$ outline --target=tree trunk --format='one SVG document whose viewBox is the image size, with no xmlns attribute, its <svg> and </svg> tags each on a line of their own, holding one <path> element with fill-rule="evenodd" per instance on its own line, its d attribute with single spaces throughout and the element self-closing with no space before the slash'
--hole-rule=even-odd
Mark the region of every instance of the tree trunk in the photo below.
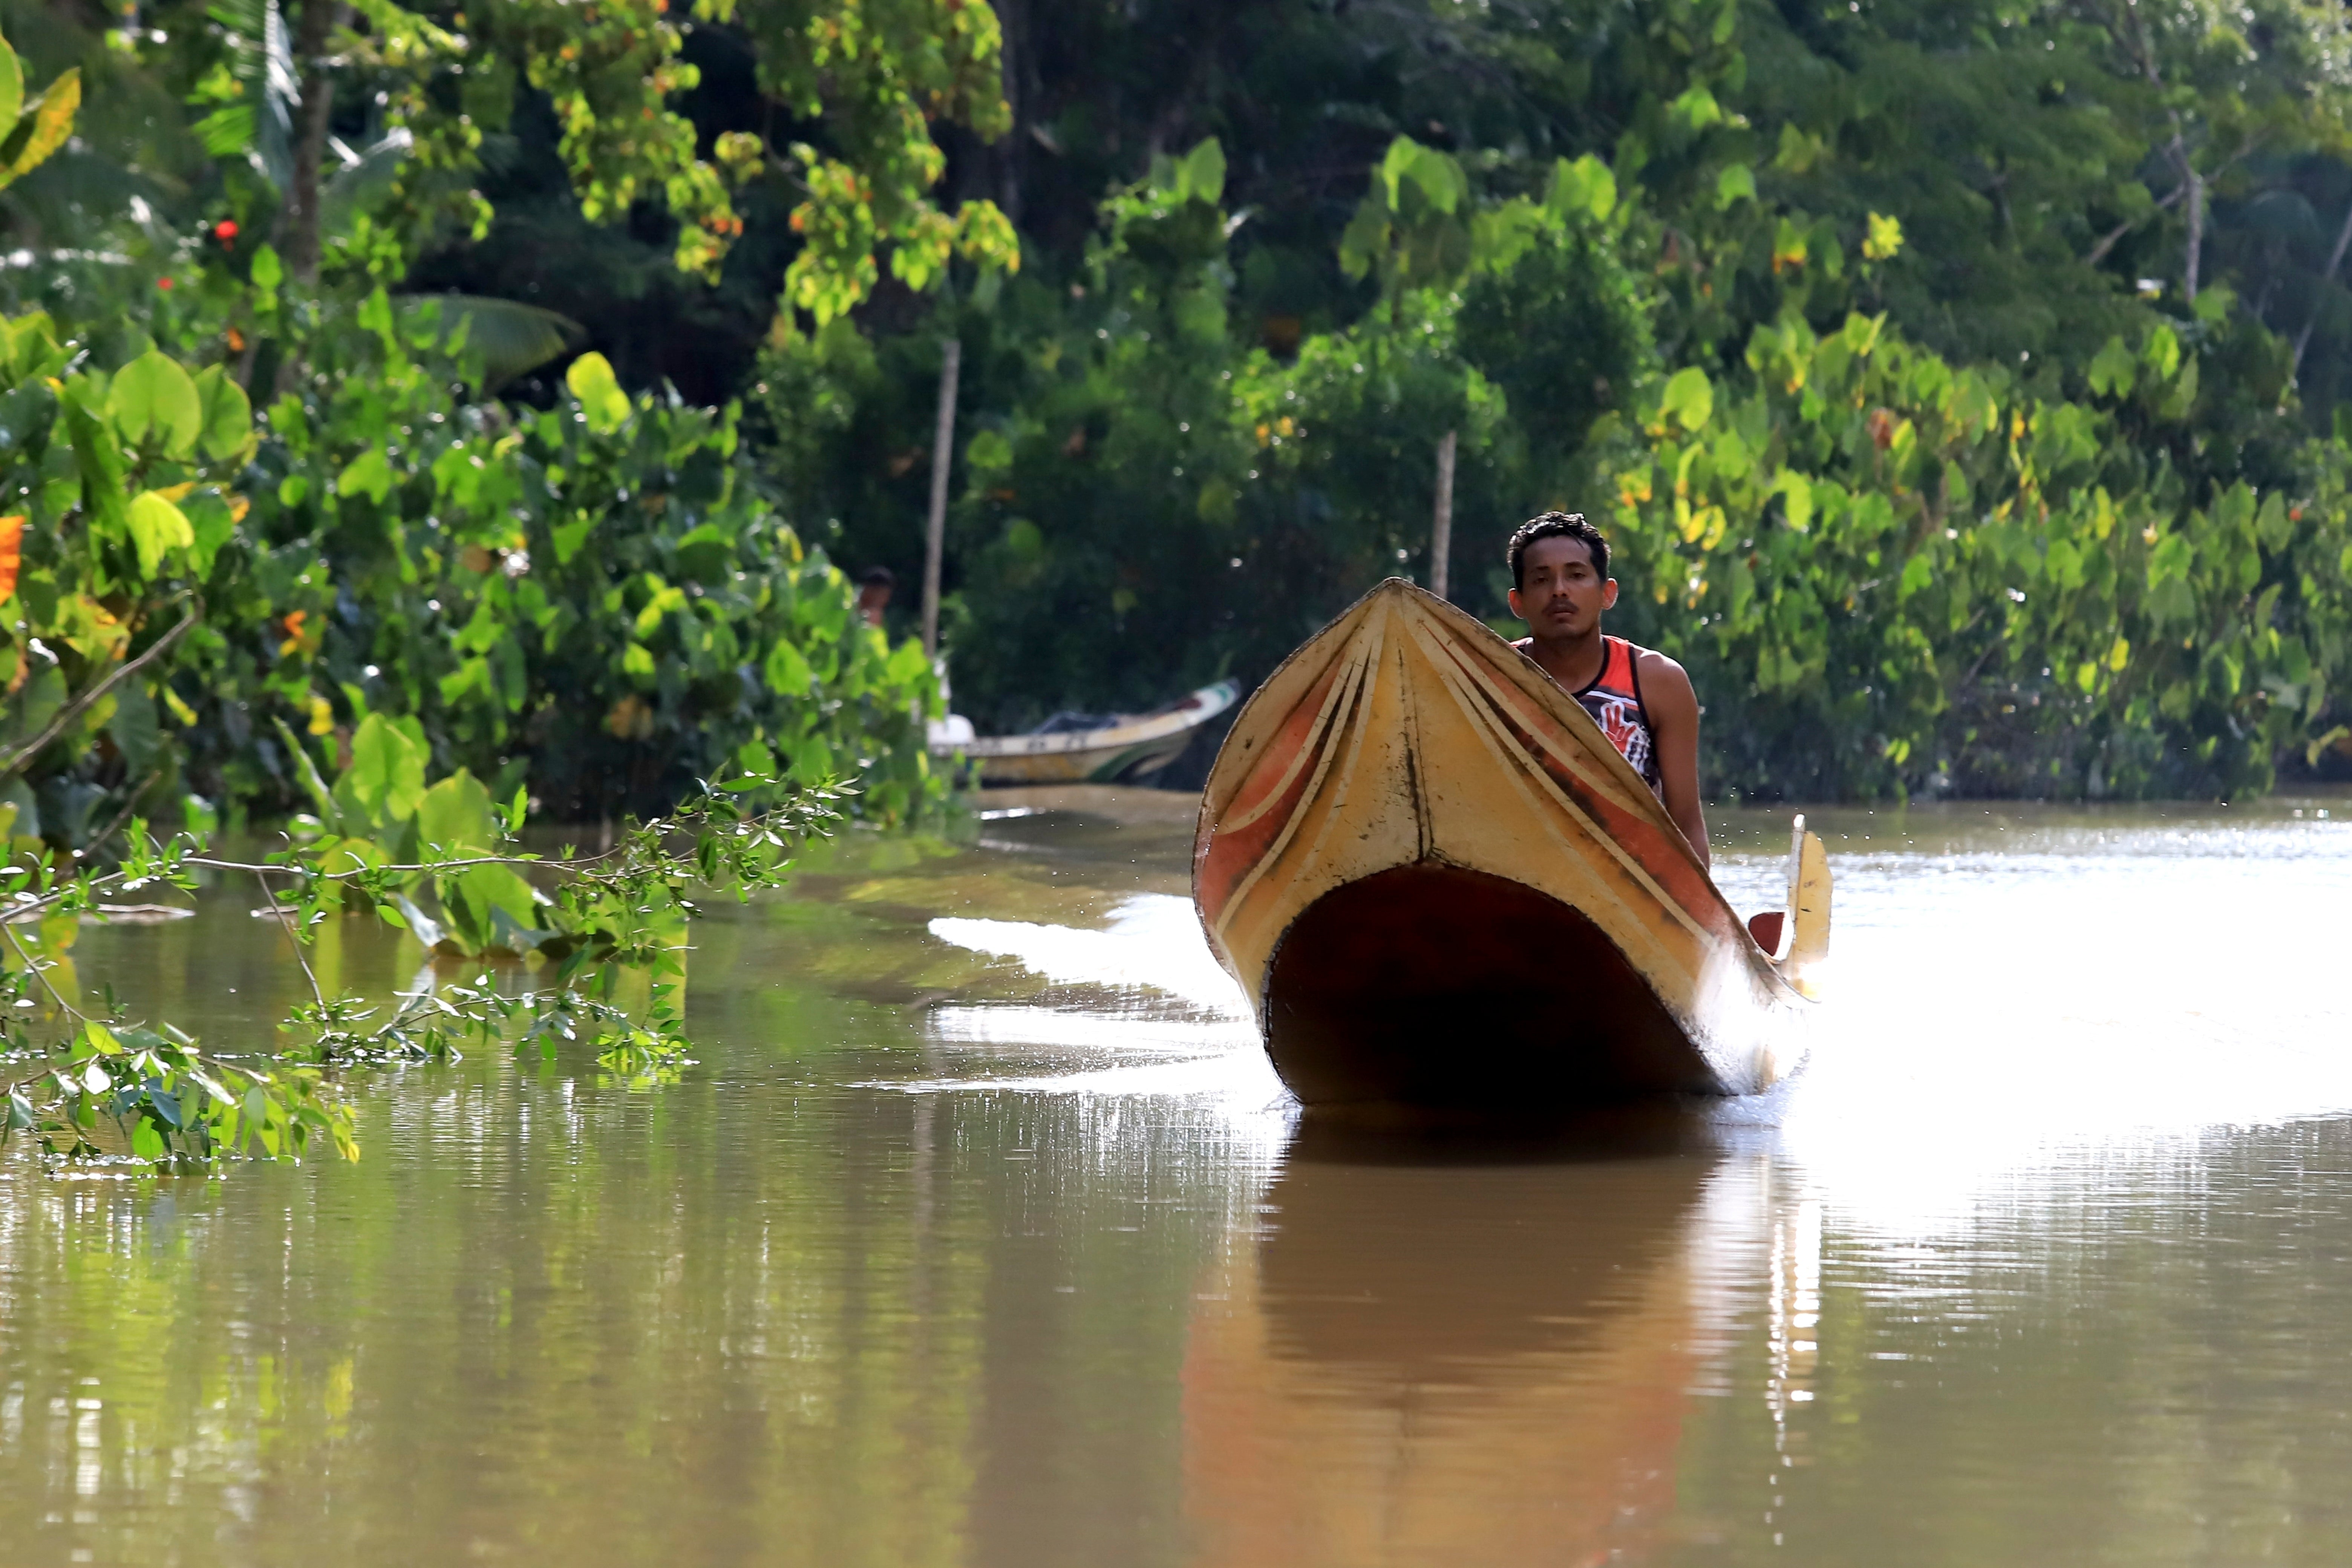
<svg viewBox="0 0 2352 1568">
<path fill-rule="evenodd" d="M 2204 224 L 2204 180 L 2195 170 L 2185 149 L 2181 153 L 2181 163 L 2189 185 L 2187 218 L 2187 250 L 2185 267 L 2185 296 L 2193 304 L 2199 293 L 2202 234 Z"/>
<path fill-rule="evenodd" d="M 1447 430 L 1438 446 L 1431 567 L 1430 591 L 1441 598 L 1448 597 L 1454 484 L 1456 459 L 1458 431 Z"/>
<path fill-rule="evenodd" d="M 294 42 L 295 62 L 301 84 L 291 157 L 291 184 L 285 196 L 278 225 L 281 252 L 289 278 L 304 285 L 316 283 L 320 260 L 321 244 L 320 207 L 322 168 L 332 104 L 332 86 L 328 68 L 328 50 L 342 9 L 341 0 L 303 0 Z"/>
<path fill-rule="evenodd" d="M 944 341 L 932 468 L 922 594 L 922 632 L 925 652 L 936 656 L 939 645 L 938 621 L 941 584 L 945 515 L 952 452 L 961 354 L 961 339 L 950 337 Z"/>
</svg>

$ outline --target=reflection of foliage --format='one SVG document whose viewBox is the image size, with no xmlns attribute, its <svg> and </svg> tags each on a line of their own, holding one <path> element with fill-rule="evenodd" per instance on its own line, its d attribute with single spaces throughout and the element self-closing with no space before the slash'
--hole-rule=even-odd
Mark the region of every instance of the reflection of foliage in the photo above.
<svg viewBox="0 0 2352 1568">
<path fill-rule="evenodd" d="M 511 1038 L 517 1050 L 553 1056 L 560 1043 L 585 1038 L 606 1068 L 636 1087 L 671 1081 L 686 1063 L 678 959 L 694 887 L 722 888 L 740 898 L 780 883 L 799 844 L 836 819 L 838 794 L 746 773 L 722 783 L 685 813 L 630 827 L 608 853 L 551 859 L 522 851 L 510 836 L 523 815 L 519 799 L 503 819 L 475 801 L 480 787 L 464 775 L 419 790 L 389 849 L 416 852 L 423 834 L 448 832 L 454 841 L 425 840 L 415 860 L 396 861 L 383 841 L 344 833 L 252 863 L 211 857 L 190 835 L 158 842 L 133 822 L 118 868 L 63 875 L 39 858 L 0 872 L 13 922 L 41 922 L 31 937 L 1 926 L 13 963 L 0 980 L 0 997 L 11 1005 L 0 1060 L 32 1066 L 10 1083 L 0 1142 L 25 1131 L 54 1157 L 83 1159 L 126 1152 L 135 1159 L 194 1163 L 241 1152 L 299 1157 L 316 1136 L 357 1159 L 351 1105 L 328 1092 L 331 1072 L 349 1064 L 450 1057 L 462 1042 Z M 110 1004 L 103 1016 L 78 1008 L 49 978 L 58 961 L 44 952 L 110 893 L 194 889 L 202 871 L 252 875 L 298 950 L 346 908 L 368 910 L 434 943 L 438 934 L 404 890 L 425 883 L 438 888 L 446 912 L 517 888 L 531 898 L 529 954 L 547 982 L 524 997 L 503 993 L 491 981 L 417 990 L 379 1025 L 362 999 L 325 994 L 307 957 L 300 958 L 313 993 L 286 1025 L 297 1039 L 268 1069 L 223 1059 L 170 1024 L 129 1024 Z M 407 790 L 421 759 L 392 725 L 379 725 L 365 762 L 320 798 L 341 829 L 360 827 L 345 812 L 386 807 Z M 634 1010 L 617 1000 L 631 973 L 650 978 L 646 1002 Z M 513 955 L 516 926 L 501 925 L 476 952 Z M 37 1038 L 29 1021 L 46 1013 L 60 1028 Z M 98 1142 L 101 1122 L 116 1131 L 120 1149 Z M 544 892 L 521 879 L 525 870 L 552 885 Z"/>
</svg>

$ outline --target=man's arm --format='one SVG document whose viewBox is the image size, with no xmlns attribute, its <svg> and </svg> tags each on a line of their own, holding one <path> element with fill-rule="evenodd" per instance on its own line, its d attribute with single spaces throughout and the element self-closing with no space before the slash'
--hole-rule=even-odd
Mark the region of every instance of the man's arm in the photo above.
<svg viewBox="0 0 2352 1568">
<path fill-rule="evenodd" d="M 1692 683 L 1680 664 L 1665 656 L 1644 650 L 1640 656 L 1639 674 L 1643 701 L 1647 710 L 1657 751 L 1666 810 L 1684 834 L 1703 867 L 1712 867 L 1699 789 L 1697 763 L 1699 707 Z"/>
</svg>

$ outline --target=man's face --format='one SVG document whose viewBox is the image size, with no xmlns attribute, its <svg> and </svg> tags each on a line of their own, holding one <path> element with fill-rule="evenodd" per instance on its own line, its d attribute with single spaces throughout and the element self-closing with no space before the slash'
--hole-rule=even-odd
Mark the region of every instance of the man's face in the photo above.
<svg viewBox="0 0 2352 1568">
<path fill-rule="evenodd" d="M 1528 624 L 1537 637 L 1552 640 L 1589 636 L 1597 626 L 1602 613 L 1615 604 L 1619 588 L 1614 579 L 1602 579 L 1594 567 L 1588 544 L 1580 539 L 1554 536 L 1536 540 L 1522 554 L 1521 584 L 1508 595 L 1512 612 Z"/>
</svg>

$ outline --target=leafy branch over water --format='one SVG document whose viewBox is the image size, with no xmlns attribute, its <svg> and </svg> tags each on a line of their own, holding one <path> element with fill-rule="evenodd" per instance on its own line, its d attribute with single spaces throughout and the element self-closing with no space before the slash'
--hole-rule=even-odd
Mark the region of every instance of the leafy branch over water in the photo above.
<svg viewBox="0 0 2352 1568">
<path fill-rule="evenodd" d="M 710 784 L 685 811 L 626 827 L 607 851 L 541 857 L 520 846 L 523 798 L 475 831 L 419 843 L 412 812 L 398 841 L 413 851 L 395 860 L 374 840 L 334 834 L 247 862 L 214 856 L 191 834 L 158 840 L 134 820 L 124 858 L 110 869 L 60 872 L 51 861 L 32 861 L 0 871 L 6 972 L 0 974 L 0 1083 L 7 1097 L 0 1145 L 23 1131 L 58 1161 L 116 1157 L 194 1167 L 229 1154 L 299 1157 L 317 1140 L 356 1160 L 355 1112 L 336 1080 L 347 1066 L 454 1058 L 461 1041 L 503 1041 L 551 1057 L 562 1043 L 586 1039 L 602 1065 L 636 1087 L 670 1081 L 688 1062 L 679 992 L 685 934 L 696 889 L 727 889 L 740 899 L 782 881 L 799 846 L 840 820 L 843 788 L 793 788 L 765 773 L 748 773 Z M 58 962 L 20 933 L 29 926 L 107 914 L 109 899 L 166 888 L 193 891 L 205 871 L 251 876 L 290 937 L 312 993 L 281 1027 L 294 1041 L 259 1062 L 207 1049 L 173 1023 L 131 1023 L 109 989 L 103 1010 L 79 1008 L 50 978 Z M 500 993 L 487 969 L 471 984 L 419 986 L 378 1023 L 379 1007 L 354 994 L 327 994 L 304 951 L 328 919 L 368 911 L 421 939 L 437 956 L 541 966 L 548 984 L 522 996 Z M 488 872 L 522 889 L 527 922 L 502 907 L 488 923 L 475 913 Z M 647 1002 L 635 1010 L 618 1000 L 628 975 L 648 978 Z M 449 923 L 428 917 L 409 894 L 431 886 Z M 457 796 L 480 786 L 463 773 L 433 787 Z"/>
</svg>

